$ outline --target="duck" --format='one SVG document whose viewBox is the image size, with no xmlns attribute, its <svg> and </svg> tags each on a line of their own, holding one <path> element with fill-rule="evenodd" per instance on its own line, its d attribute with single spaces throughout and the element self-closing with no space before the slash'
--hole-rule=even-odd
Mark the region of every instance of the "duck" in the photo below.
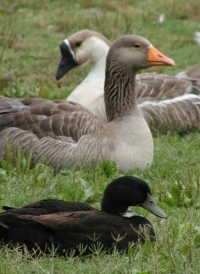
<svg viewBox="0 0 200 274">
<path fill-rule="evenodd" d="M 137 94 L 137 101 L 139 109 L 147 122 L 153 134 L 160 133 L 166 133 L 170 131 L 182 132 L 199 129 L 200 123 L 200 112 L 199 108 L 200 102 L 200 76 L 197 80 L 196 66 L 187 78 L 182 74 L 175 76 L 171 76 L 163 74 L 151 73 L 147 73 L 137 74 L 136 78 Z M 60 79 L 73 68 L 86 66 L 87 64 L 91 64 L 91 70 L 84 80 L 72 91 L 67 100 L 79 103 L 88 108 L 94 114 L 106 120 L 106 115 L 104 99 L 104 85 L 106 57 L 112 43 L 104 36 L 96 31 L 85 29 L 75 33 L 63 41 L 60 46 L 61 56 L 61 60 L 57 68 L 56 79 Z"/>
<path fill-rule="evenodd" d="M 62 100 L 50 100 L 39 98 L 29 98 L 23 99 L 0 97 L 0 155 L 2 159 L 6 158 L 6 151 L 7 146 L 11 147 L 12 153 L 20 148 L 22 154 L 26 154 L 31 151 L 33 162 L 35 164 L 42 162 L 50 166 L 57 171 L 61 169 L 88 167 L 92 167 L 97 166 L 105 160 L 110 160 L 115 162 L 119 170 L 131 170 L 135 168 L 143 169 L 148 167 L 152 164 L 153 158 L 153 138 L 150 130 L 144 118 L 138 109 L 136 101 L 136 93 L 134 89 L 135 77 L 136 72 L 140 69 L 144 69 L 153 66 L 172 66 L 175 64 L 173 60 L 169 58 L 156 49 L 148 40 L 140 36 L 134 35 L 126 35 L 116 40 L 111 47 L 107 55 L 105 85 L 104 97 L 106 110 L 107 122 L 94 115 L 86 108 L 79 104 Z"/>
<path fill-rule="evenodd" d="M 38 251 L 44 253 L 49 253 L 52 249 L 56 251 L 57 255 L 71 256 L 86 255 L 93 252 L 98 248 L 107 251 L 111 251 L 115 248 L 120 251 L 125 251 L 131 245 L 133 246 L 144 243 L 147 239 L 153 242 L 156 241 L 155 231 L 153 226 L 149 220 L 145 217 L 132 210 L 129 210 L 129 206 L 139 206 L 162 218 L 168 218 L 167 214 L 155 203 L 149 185 L 139 177 L 126 175 L 119 177 L 108 184 L 104 191 L 100 211 L 89 205 L 78 202 L 70 202 L 53 199 L 46 199 L 18 208 L 3 206 L 4 212 L 0 213 L 0 240 L 1 246 L 8 245 L 26 247 L 27 250 L 34 253 Z"/>
</svg>

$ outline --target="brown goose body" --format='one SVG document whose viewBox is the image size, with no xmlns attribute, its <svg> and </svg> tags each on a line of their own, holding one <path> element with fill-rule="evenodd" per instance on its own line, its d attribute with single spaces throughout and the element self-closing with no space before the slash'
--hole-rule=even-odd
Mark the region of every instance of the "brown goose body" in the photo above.
<svg viewBox="0 0 200 274">
<path fill-rule="evenodd" d="M 197 63 L 197 64 L 187 68 L 186 70 L 177 74 L 176 76 L 180 78 L 186 78 L 186 79 L 191 77 L 192 78 L 200 79 L 200 63 Z"/>
<path fill-rule="evenodd" d="M 152 132 L 163 132 L 174 131 L 183 132 L 189 130 L 195 130 L 199 128 L 200 120 L 200 78 L 196 79 L 197 76 L 198 66 L 195 66 L 187 77 L 183 76 L 171 76 L 163 74 L 149 73 L 138 74 L 136 78 L 137 96 L 137 103 L 140 110 L 148 124 Z M 80 85 L 76 87 L 74 91 L 68 96 L 67 100 L 79 103 L 88 108 L 94 114 L 106 120 L 106 116 L 104 100 L 103 89 L 105 74 L 105 68 L 106 56 L 111 44 L 104 36 L 97 32 L 89 30 L 82 30 L 72 35 L 67 39 L 64 40 L 60 47 L 62 55 L 62 59 L 58 68 L 56 77 L 59 79 L 66 73 L 73 68 L 79 66 L 83 67 L 89 63 L 93 64 L 91 70 L 87 76 Z"/>
<path fill-rule="evenodd" d="M 2 129 L 0 133 L 0 153 L 2 157 L 6 157 L 5 138 L 10 146 L 17 143 L 22 151 L 26 153 L 31 150 L 34 163 L 39 161 L 43 161 L 57 170 L 73 167 L 89 166 L 94 166 L 108 159 L 115 161 L 120 170 L 128 170 L 136 168 L 144 168 L 152 164 L 153 156 L 153 142 L 151 133 L 147 124 L 137 107 L 135 87 L 135 74 L 139 69 L 159 65 L 174 65 L 173 61 L 165 56 L 154 48 L 149 41 L 139 36 L 133 36 L 130 35 L 119 38 L 113 45 L 109 51 L 107 59 L 105 85 L 105 102 L 107 121 L 106 122 L 95 116 L 87 109 L 78 104 L 64 101 L 52 101 L 38 98 L 30 99 L 11 99 L 3 97 L 0 98 L 0 128 Z"/>
<path fill-rule="evenodd" d="M 156 241 L 154 229 L 149 220 L 133 211 L 128 211 L 128 206 L 137 205 L 145 208 L 154 214 L 163 218 L 167 218 L 167 215 L 154 203 L 148 184 L 139 178 L 130 176 L 125 176 L 117 179 L 110 183 L 105 190 L 101 205 L 101 211 L 97 210 L 89 205 L 80 203 L 72 203 L 53 199 L 44 200 L 19 208 L 14 208 L 4 207 L 5 212 L 0 213 L 0 239 L 1 245 L 7 244 L 16 245 L 16 244 L 25 245 L 30 252 L 38 249 L 46 253 L 50 252 L 53 245 L 58 255 L 84 255 L 90 253 L 94 250 L 99 247 L 103 250 L 111 250 L 115 247 L 119 250 L 126 250 L 129 244 L 134 244 L 143 243 L 147 237 L 152 241 Z"/>
</svg>

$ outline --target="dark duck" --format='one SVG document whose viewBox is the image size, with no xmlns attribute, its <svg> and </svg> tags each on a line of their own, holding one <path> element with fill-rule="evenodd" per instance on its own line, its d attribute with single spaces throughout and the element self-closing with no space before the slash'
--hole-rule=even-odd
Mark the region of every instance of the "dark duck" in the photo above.
<svg viewBox="0 0 200 274">
<path fill-rule="evenodd" d="M 124 176 L 116 179 L 109 184 L 105 189 L 101 203 L 101 210 L 96 209 L 87 204 L 76 202 L 69 202 L 60 200 L 50 199 L 43 200 L 18 208 L 3 206 L 4 212 L 0 213 L 0 238 L 1 246 L 7 245 L 10 246 L 25 246 L 30 253 L 36 250 L 45 253 L 50 253 L 53 245 L 58 255 L 84 255 L 92 252 L 96 248 L 100 246 L 102 250 L 113 250 L 114 247 L 121 251 L 126 250 L 129 244 L 134 244 L 144 243 L 147 238 L 151 241 L 156 241 L 155 232 L 152 224 L 148 219 L 129 209 L 129 206 L 138 206 L 146 209 L 155 215 L 162 218 L 168 218 L 163 210 L 158 207 L 152 197 L 151 190 L 147 183 L 138 177 L 128 176 Z"/>
</svg>

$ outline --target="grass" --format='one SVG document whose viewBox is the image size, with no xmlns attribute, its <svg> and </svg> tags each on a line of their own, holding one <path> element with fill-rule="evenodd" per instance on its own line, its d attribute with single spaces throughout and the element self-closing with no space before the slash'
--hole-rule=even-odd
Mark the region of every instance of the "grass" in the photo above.
<svg viewBox="0 0 200 274">
<path fill-rule="evenodd" d="M 113 41 L 124 33 L 134 33 L 146 37 L 162 52 L 175 60 L 176 64 L 175 68 L 155 68 L 154 71 L 167 73 L 172 75 L 199 61 L 200 49 L 193 39 L 193 33 L 199 29 L 199 13 L 200 1 L 185 0 L 173 1 L 148 0 L 144 1 L 133 0 L 119 1 L 80 1 L 16 0 L 0 1 L 0 94 L 11 97 L 23 97 L 66 98 L 87 73 L 89 68 L 73 71 L 57 83 L 55 79 L 55 73 L 60 59 L 59 46 L 61 41 L 76 31 L 85 28 L 93 29 L 101 32 Z M 1 262 L 0 267 L 0 273 L 93 273 L 104 273 L 161 274 L 171 273 L 180 274 L 199 273 L 200 264 L 199 257 L 200 235 L 199 212 L 200 202 L 200 148 L 198 131 L 182 135 L 173 134 L 159 135 L 154 138 L 155 148 L 154 162 L 151 168 L 144 171 L 134 170 L 128 173 L 138 175 L 149 183 L 159 204 L 169 215 L 168 220 L 162 220 L 141 209 L 137 210 L 152 221 L 156 229 L 158 241 L 154 246 L 147 242 L 144 246 L 129 250 L 128 254 L 119 254 L 115 252 L 109 256 L 97 250 L 94 255 L 84 258 L 70 258 L 66 260 L 52 255 L 31 259 L 27 253 L 23 255 L 16 248 L 12 251 L 7 248 L 0 249 Z M 75 201 L 88 202 L 98 208 L 102 193 L 106 185 L 113 179 L 121 175 L 114 165 L 108 162 L 95 169 L 67 170 L 56 174 L 49 168 L 40 164 L 32 169 L 29 168 L 29 161 L 20 157 L 15 165 L 4 161 L 0 170 L 0 205 L 20 206 L 41 199 L 49 197 Z M 163 12 L 166 18 L 162 24 L 158 22 L 158 18 Z"/>
</svg>

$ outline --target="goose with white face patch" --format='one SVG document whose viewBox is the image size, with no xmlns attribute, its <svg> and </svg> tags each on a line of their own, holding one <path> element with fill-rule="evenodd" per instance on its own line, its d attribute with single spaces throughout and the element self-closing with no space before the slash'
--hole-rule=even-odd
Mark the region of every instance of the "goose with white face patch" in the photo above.
<svg viewBox="0 0 200 274">
<path fill-rule="evenodd" d="M 165 133 L 171 131 L 184 132 L 190 130 L 197 130 L 200 126 L 200 79 L 196 79 L 187 77 L 178 77 L 161 74 L 151 73 L 143 73 L 136 76 L 137 98 L 138 106 L 149 126 L 152 132 L 160 132 Z M 93 65 L 87 77 L 73 91 L 66 100 L 79 103 L 88 108 L 94 114 L 106 120 L 106 116 L 103 89 L 104 90 L 105 69 L 106 57 L 111 44 L 104 36 L 97 32 L 89 30 L 81 30 L 63 41 L 60 46 L 62 58 L 57 71 L 56 78 L 59 79 L 70 70 L 76 67 L 83 67 L 88 64 Z M 190 77 L 197 76 L 198 67 L 194 67 L 190 73 Z"/>
</svg>

